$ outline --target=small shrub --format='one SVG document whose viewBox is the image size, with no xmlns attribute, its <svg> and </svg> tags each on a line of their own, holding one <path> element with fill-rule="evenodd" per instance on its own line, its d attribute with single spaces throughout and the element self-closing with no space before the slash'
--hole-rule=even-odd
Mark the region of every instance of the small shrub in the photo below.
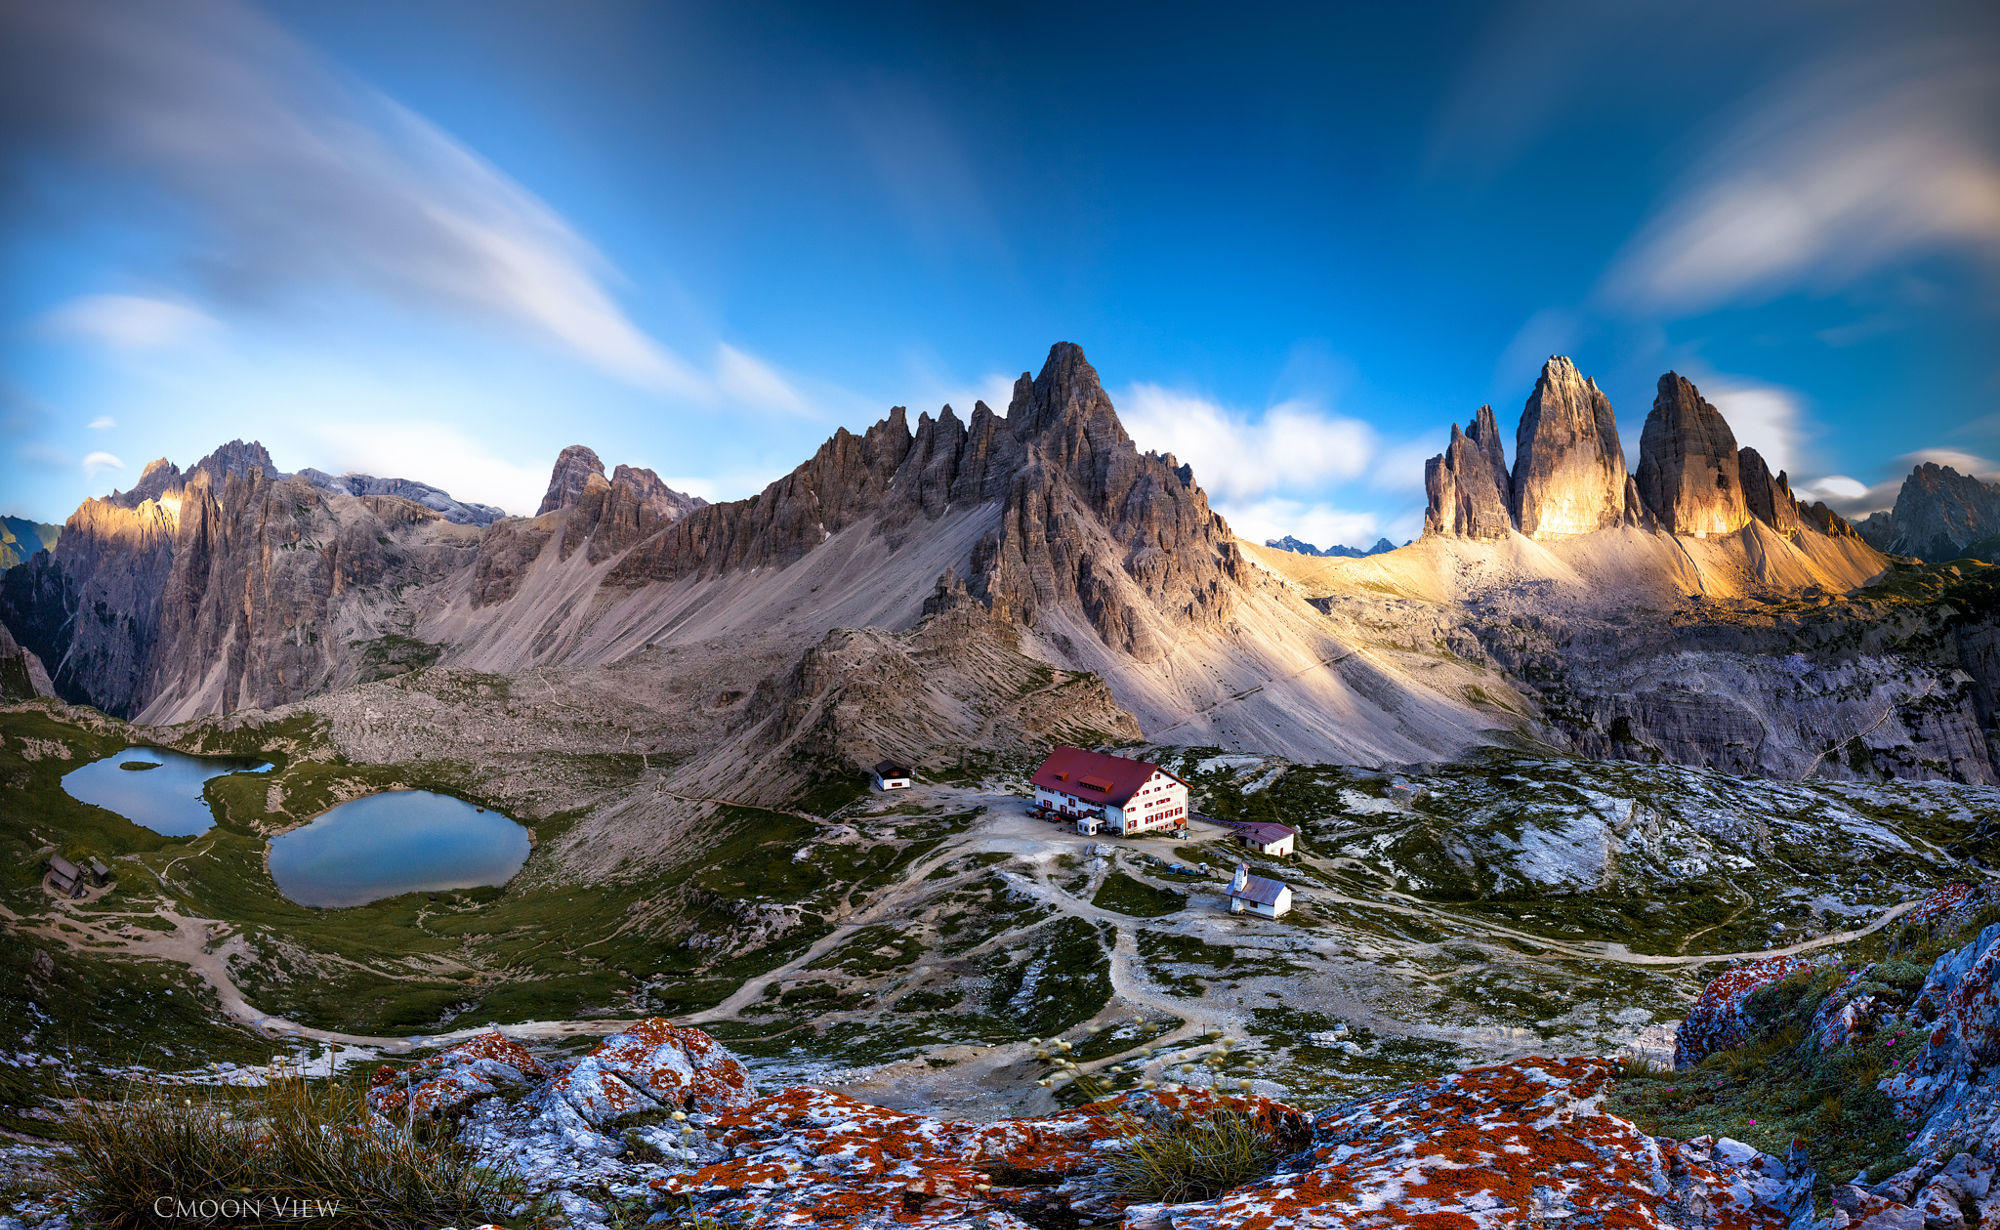
<svg viewBox="0 0 2000 1230">
<path fill-rule="evenodd" d="M 1216 1106 L 1204 1113 L 1190 1113 L 1164 1124 L 1145 1123 L 1133 1126 L 1126 1134 L 1126 1148 L 1108 1152 L 1105 1161 L 1108 1182 L 1126 1201 L 1181 1203 L 1211 1199 L 1245 1182 L 1269 1172 L 1277 1157 L 1277 1144 L 1248 1113 L 1232 1107 Z"/>
<path fill-rule="evenodd" d="M 408 1127 L 369 1122 L 362 1094 L 351 1088 L 280 1076 L 259 1089 L 219 1091 L 132 1084 L 116 1101 L 76 1100 L 58 1132 L 68 1148 L 51 1166 L 61 1186 L 73 1193 L 88 1224 L 113 1230 L 180 1224 L 155 1209 L 162 1196 L 199 1208 L 206 1201 L 232 1201 L 248 1215 L 228 1219 L 233 1226 L 318 1225 L 393 1230 L 419 1230 L 491 1220 L 517 1193 L 511 1179 L 477 1165 L 470 1150 L 450 1139 L 426 1139 Z M 262 1201 L 251 1213 L 247 1201 Z"/>
<path fill-rule="evenodd" d="M 1913 993 L 1920 988 L 1928 975 L 1930 966 L 1898 958 L 1891 958 L 1875 964 L 1872 975 L 1875 980 L 1906 993 Z"/>
</svg>

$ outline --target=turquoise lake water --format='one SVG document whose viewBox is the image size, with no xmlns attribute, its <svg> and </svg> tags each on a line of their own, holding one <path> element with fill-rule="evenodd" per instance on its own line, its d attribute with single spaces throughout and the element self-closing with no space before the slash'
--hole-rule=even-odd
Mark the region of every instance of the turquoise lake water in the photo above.
<svg viewBox="0 0 2000 1230">
<path fill-rule="evenodd" d="M 306 825 L 271 840 L 268 867 L 284 897 L 304 905 L 329 907 L 352 906 L 405 893 L 504 884 L 521 868 L 531 848 L 527 829 L 509 818 L 450 796 L 414 790 L 382 793 L 343 803 Z"/>
<path fill-rule="evenodd" d="M 155 748 L 131 747 L 67 773 L 61 783 L 65 792 L 82 802 L 105 808 L 156 832 L 175 837 L 198 835 L 214 825 L 214 817 L 202 795 L 204 784 L 212 778 L 238 772 L 266 772 L 273 766 L 250 759 L 194 756 Z M 155 766 L 150 768 L 124 768 L 126 764 Z"/>
</svg>

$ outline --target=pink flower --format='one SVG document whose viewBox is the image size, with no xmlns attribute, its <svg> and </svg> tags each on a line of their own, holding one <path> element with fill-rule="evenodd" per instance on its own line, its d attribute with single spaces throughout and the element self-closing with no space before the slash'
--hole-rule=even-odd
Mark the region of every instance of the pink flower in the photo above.
<svg viewBox="0 0 2000 1230">
<path fill-rule="evenodd" d="M 1750 1119 L 1748 1122 L 1750 1126 L 1754 1126 L 1758 1123 L 1756 1119 Z"/>
</svg>

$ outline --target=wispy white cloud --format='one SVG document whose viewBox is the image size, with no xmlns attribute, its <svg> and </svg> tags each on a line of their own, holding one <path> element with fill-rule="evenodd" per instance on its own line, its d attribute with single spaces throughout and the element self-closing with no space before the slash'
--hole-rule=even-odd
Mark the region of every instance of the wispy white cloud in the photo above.
<svg viewBox="0 0 2000 1230">
<path fill-rule="evenodd" d="M 494 453 L 477 437 L 440 422 L 374 420 L 365 430 L 353 430 L 351 424 L 316 418 L 307 424 L 307 446 L 315 467 L 334 473 L 356 472 L 385 477 L 404 477 L 434 485 L 460 500 L 491 504 L 517 514 L 533 512 L 546 488 L 549 475 L 547 464 L 522 464 Z"/>
<path fill-rule="evenodd" d="M 102 451 L 94 451 L 87 454 L 81 461 L 81 468 L 87 479 L 95 480 L 102 472 L 112 470 L 122 470 L 127 467 L 122 460 L 110 452 Z"/>
<path fill-rule="evenodd" d="M 747 408 L 795 414 L 807 414 L 808 408 L 797 390 L 770 364 L 727 344 L 719 344 L 714 370 L 717 389 L 727 400 Z"/>
<path fill-rule="evenodd" d="M 1131 385 L 1115 401 L 1126 429 L 1142 447 L 1173 454 L 1194 466 L 1197 480 L 1212 495 L 1222 500 L 1247 499 L 1275 491 L 1349 480 L 1366 473 L 1376 449 L 1375 431 L 1366 423 L 1325 412 L 1303 401 L 1287 401 L 1256 415 L 1229 409 L 1196 394 L 1145 383 Z"/>
<path fill-rule="evenodd" d="M 873 174 L 887 204 L 897 213 L 919 246 L 935 254 L 970 245 L 985 257 L 1005 256 L 1005 243 L 981 171 L 982 162 L 927 93 L 909 83 L 878 74 L 860 79 L 833 103 L 846 118 L 864 163 Z"/>
<path fill-rule="evenodd" d="M 1942 35 L 1913 22 L 1906 30 L 1831 54 L 1733 114 L 1675 192 L 1641 230 L 1606 276 L 1602 290 L 1613 301 L 1648 309 L 1700 310 L 1731 300 L 1759 298 L 1798 287 L 1835 288 L 1916 252 L 1947 247 L 1970 250 L 2000 263 L 2000 95 L 1989 39 Z"/>
<path fill-rule="evenodd" d="M 1793 483 L 1794 496 L 1807 503 L 1823 502 L 1836 513 L 1851 520 L 1859 520 L 1873 513 L 1891 508 L 1903 482 L 1902 474 L 1872 485 L 1843 474 L 1835 474 L 1808 481 Z"/>
<path fill-rule="evenodd" d="M 1788 388 L 1731 377 L 1720 377 L 1698 382 L 1701 394 L 1723 414 L 1740 446 L 1754 447 L 1774 473 L 1798 469 L 1806 420 L 1800 394 Z"/>
<path fill-rule="evenodd" d="M 1962 474 L 1985 478 L 1993 477 L 2000 469 L 2000 465 L 1987 458 L 1957 449 L 1934 447 L 1917 450 L 1898 458 L 1899 462 L 1912 467 L 1928 463 L 1951 468 Z"/>
<path fill-rule="evenodd" d="M 196 307 L 172 300 L 127 294 L 91 294 L 70 299 L 44 315 L 41 322 L 44 331 L 56 337 L 89 342 L 119 350 L 142 350 L 178 346 L 207 336 L 222 328 L 219 321 Z"/>
<path fill-rule="evenodd" d="M 107 431 L 116 428 L 116 422 L 111 416 L 98 416 L 88 423 L 89 429 L 97 431 Z"/>
<path fill-rule="evenodd" d="M 1393 537 L 1418 521 L 1414 512 L 1387 518 L 1381 512 L 1349 509 L 1336 502 L 1343 486 L 1421 499 L 1423 462 L 1437 447 L 1422 440 L 1384 442 L 1370 424 L 1329 411 L 1305 398 L 1283 401 L 1256 414 L 1224 406 L 1197 393 L 1140 382 L 1114 396 L 1122 422 L 1140 447 L 1173 454 L 1193 467 L 1196 478 L 1238 535 L 1258 541 L 1290 535 L 1323 547 L 1336 544 L 1370 546 L 1381 535 Z"/>
<path fill-rule="evenodd" d="M 231 0 L 181 7 L 78 2 L 6 7 L 0 25 L 0 107 L 12 122 L 0 128 L 4 150 L 85 159 L 140 181 L 178 203 L 194 227 L 181 240 L 213 306 L 280 295 L 329 300 L 355 287 L 432 315 L 505 326 L 640 388 L 701 405 L 793 409 L 798 398 L 769 365 L 724 344 L 707 364 L 691 361 L 637 324 L 612 294 L 619 277 L 606 259 L 550 206 L 427 120 L 331 66 L 250 6 Z M 191 318 L 101 302 L 77 319 L 108 337 L 144 345 L 171 334 Z"/>
</svg>

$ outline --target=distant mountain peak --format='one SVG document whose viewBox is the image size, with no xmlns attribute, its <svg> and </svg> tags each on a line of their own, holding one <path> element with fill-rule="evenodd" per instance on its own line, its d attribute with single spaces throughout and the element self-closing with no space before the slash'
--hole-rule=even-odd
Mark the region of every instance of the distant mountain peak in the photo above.
<svg viewBox="0 0 2000 1230">
<path fill-rule="evenodd" d="M 1872 516 L 1864 524 L 1864 532 L 1879 549 L 1927 560 L 1954 559 L 1969 547 L 2000 533 L 2000 486 L 1939 463 L 1927 460 L 1915 466 L 1902 484 L 1892 511 Z"/>
</svg>

